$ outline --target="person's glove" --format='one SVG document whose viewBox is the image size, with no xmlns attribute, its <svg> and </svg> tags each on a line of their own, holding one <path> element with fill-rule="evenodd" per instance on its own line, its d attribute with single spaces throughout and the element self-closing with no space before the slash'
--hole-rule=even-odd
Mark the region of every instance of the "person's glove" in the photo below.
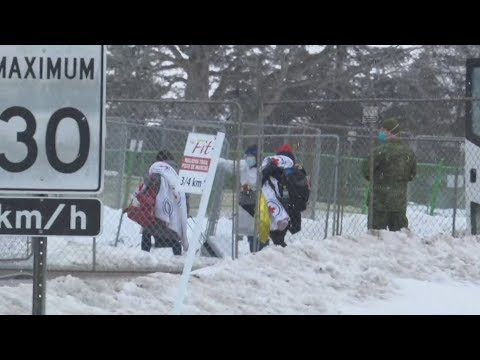
<svg viewBox="0 0 480 360">
<path fill-rule="evenodd" d="M 268 164 L 262 169 L 262 182 L 264 183 L 270 176 L 276 178 L 280 176 L 282 172 L 282 169 L 275 165 L 275 163 L 270 159 Z"/>
</svg>

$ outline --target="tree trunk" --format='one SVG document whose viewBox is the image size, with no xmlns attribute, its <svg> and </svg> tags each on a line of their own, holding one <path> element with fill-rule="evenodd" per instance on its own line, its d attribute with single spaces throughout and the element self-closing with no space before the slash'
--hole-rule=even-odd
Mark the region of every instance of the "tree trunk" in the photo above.
<svg viewBox="0 0 480 360">
<path fill-rule="evenodd" d="M 185 100 L 209 100 L 209 51 L 208 46 L 202 45 L 194 45 L 192 47 L 187 70 L 188 79 L 185 92 Z"/>
</svg>

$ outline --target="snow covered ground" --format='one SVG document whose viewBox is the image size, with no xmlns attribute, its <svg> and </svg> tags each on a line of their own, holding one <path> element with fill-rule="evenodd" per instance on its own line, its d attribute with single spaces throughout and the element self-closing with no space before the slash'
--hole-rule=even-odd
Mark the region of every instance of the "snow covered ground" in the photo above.
<svg viewBox="0 0 480 360">
<path fill-rule="evenodd" d="M 422 281 L 410 279 L 399 279 L 394 282 L 397 288 L 397 294 L 388 300 L 380 300 L 354 307 L 343 308 L 343 312 L 350 314 L 363 315 L 378 315 L 385 314 L 408 315 L 480 315 L 480 286 L 469 283 L 446 281 L 440 283 L 428 281 Z"/>
<path fill-rule="evenodd" d="M 288 248 L 270 247 L 257 254 L 249 254 L 247 240 L 239 242 L 239 261 L 229 260 L 232 244 L 231 219 L 224 217 L 218 221 L 214 242 L 225 258 L 197 257 L 190 283 L 185 313 L 192 314 L 383 314 L 480 313 L 480 238 L 473 237 L 451 238 L 452 210 L 437 210 L 434 216 L 429 215 L 426 207 L 410 204 L 408 210 L 411 232 L 392 233 L 383 231 L 377 236 L 366 234 L 366 214 L 345 214 L 342 225 L 343 235 L 324 239 L 325 212 L 318 212 L 316 220 L 304 219 L 301 233 L 287 236 Z M 156 270 L 154 274 L 107 277 L 62 276 L 49 281 L 47 287 L 47 314 L 168 314 L 172 312 L 180 277 L 177 273 L 182 270 L 185 258 L 173 256 L 171 249 L 153 249 L 150 254 L 139 250 L 140 228 L 124 216 L 116 247 L 115 243 L 121 212 L 105 207 L 103 231 L 95 242 L 90 238 L 50 237 L 48 244 L 48 265 L 56 269 L 91 270 L 93 249 L 95 249 L 96 270 Z M 0 314 L 29 314 L 31 310 L 31 283 L 0 281 Z M 25 256 L 29 249 L 16 238 L 4 239 L 0 244 L 2 253 L 10 252 L 18 257 Z M 466 229 L 465 212 L 459 209 L 455 228 L 461 233 Z M 328 234 L 332 229 L 332 219 L 330 214 Z M 190 219 L 189 235 L 195 221 Z M 2 262 L 2 268 L 8 268 L 8 262 Z M 22 263 L 32 263 L 31 258 Z"/>
<path fill-rule="evenodd" d="M 174 256 L 170 248 L 154 249 L 149 253 L 140 250 L 140 226 L 124 216 L 122 220 L 117 242 L 117 233 L 120 224 L 121 210 L 104 207 L 102 233 L 94 240 L 90 238 L 60 237 L 49 237 L 48 242 L 47 261 L 49 269 L 62 270 L 92 270 L 95 259 L 95 270 L 106 271 L 158 271 L 179 272 L 183 267 L 183 259 Z M 410 228 L 415 234 L 429 236 L 439 234 L 451 234 L 452 222 L 452 209 L 438 210 L 434 216 L 429 215 L 426 207 L 410 203 L 407 213 L 410 223 Z M 287 239 L 293 241 L 300 239 L 320 240 L 324 238 L 326 213 L 319 211 L 315 220 L 304 218 L 301 232 L 294 235 L 287 235 Z M 215 236 L 212 240 L 214 248 L 225 257 L 231 257 L 232 251 L 232 221 L 227 217 L 221 217 L 218 222 Z M 13 237 L 11 238 L 2 238 L 0 242 L 0 259 L 28 257 L 28 249 L 23 238 Z M 367 214 L 351 214 L 345 213 L 342 224 L 342 235 L 362 236 L 367 226 Z M 15 269 L 21 266 L 28 268 L 32 266 L 32 257 L 25 261 L 5 262 L 0 263 L 2 269 Z M 466 227 L 465 210 L 459 210 L 457 214 L 456 227 L 457 231 L 464 232 Z M 195 264 L 195 269 L 217 263 L 218 259 L 201 256 Z M 239 257 L 249 254 L 248 241 L 239 241 Z M 189 218 L 189 227 L 186 234 L 191 235 L 194 225 L 194 220 Z M 330 213 L 329 218 L 328 235 L 332 234 L 333 219 Z"/>
<path fill-rule="evenodd" d="M 464 314 L 480 313 L 480 240 L 474 236 L 454 238 L 447 234 L 421 235 L 406 231 L 395 233 L 381 231 L 376 235 L 363 234 L 332 237 L 323 240 L 291 237 L 287 248 L 270 247 L 256 254 L 247 254 L 235 261 L 223 259 L 210 266 L 194 271 L 190 280 L 189 291 L 184 312 L 188 314 L 401 314 L 459 313 Z M 47 282 L 47 314 L 171 314 L 180 279 L 178 274 L 156 273 L 139 277 L 85 278 L 62 276 Z M 0 285 L 0 314 L 29 314 L 31 310 L 31 284 L 5 285 Z"/>
</svg>

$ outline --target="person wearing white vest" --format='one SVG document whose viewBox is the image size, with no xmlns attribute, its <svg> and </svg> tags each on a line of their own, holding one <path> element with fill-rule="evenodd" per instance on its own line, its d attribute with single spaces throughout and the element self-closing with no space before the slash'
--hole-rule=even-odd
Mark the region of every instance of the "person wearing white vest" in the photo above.
<svg viewBox="0 0 480 360">
<path fill-rule="evenodd" d="M 174 255 L 181 255 L 182 247 L 184 251 L 188 251 L 187 226 L 187 202 L 185 194 L 176 190 L 178 174 L 175 168 L 177 167 L 170 152 L 166 150 L 162 150 L 157 155 L 156 162 L 151 165 L 149 169 L 149 175 L 161 183 L 156 197 L 155 210 L 155 216 L 158 220 L 155 227 L 145 228 L 142 233 L 142 250 L 149 251 L 151 247 L 151 236 L 155 237 L 155 247 L 172 247 Z"/>
<path fill-rule="evenodd" d="M 255 252 L 254 245 L 254 218 L 256 203 L 257 173 L 258 169 L 257 164 L 257 145 L 253 144 L 246 149 L 244 153 L 244 158 L 239 161 L 240 188 L 239 199 L 240 208 L 238 218 L 238 233 L 241 235 L 246 235 L 249 243 L 250 252 Z M 233 160 L 229 160 L 221 158 L 219 160 L 219 166 L 231 174 L 233 174 Z M 269 244 L 267 243 L 263 243 L 259 242 L 259 250 L 260 250 Z"/>
</svg>

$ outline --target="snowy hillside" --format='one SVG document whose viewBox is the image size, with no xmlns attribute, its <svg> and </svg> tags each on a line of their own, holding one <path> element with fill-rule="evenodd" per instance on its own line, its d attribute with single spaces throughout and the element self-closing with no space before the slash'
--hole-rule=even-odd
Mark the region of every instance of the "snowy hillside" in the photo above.
<svg viewBox="0 0 480 360">
<path fill-rule="evenodd" d="M 296 240 L 292 237 L 287 248 L 270 247 L 256 254 L 248 254 L 235 261 L 224 259 L 212 266 L 194 271 L 190 281 L 185 313 L 192 314 L 337 314 L 360 313 L 418 313 L 414 307 L 418 303 L 421 313 L 441 313 L 451 309 L 444 301 L 454 304 L 464 304 L 465 308 L 455 309 L 456 313 L 480 313 L 480 241 L 475 237 L 454 238 L 448 235 L 421 236 L 405 232 L 393 233 L 381 231 L 378 236 L 367 235 L 334 237 L 323 240 Z M 70 276 L 56 278 L 47 283 L 47 314 L 168 314 L 172 312 L 180 275 L 156 273 L 145 276 L 125 278 L 82 279 Z M 29 314 L 31 310 L 31 284 L 0 286 L 0 314 Z M 432 295 L 445 294 L 451 295 L 432 299 L 430 307 L 427 298 L 423 298 L 424 303 L 412 302 L 405 298 L 409 293 L 417 296 L 430 290 Z M 466 295 L 470 302 L 464 303 Z"/>
</svg>

